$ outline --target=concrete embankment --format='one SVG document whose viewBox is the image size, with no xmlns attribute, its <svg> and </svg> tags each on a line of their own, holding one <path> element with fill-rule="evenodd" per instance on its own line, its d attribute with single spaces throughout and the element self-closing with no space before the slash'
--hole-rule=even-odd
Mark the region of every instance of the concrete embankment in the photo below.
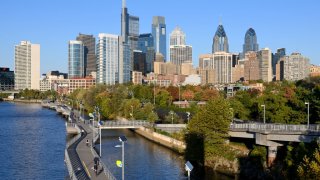
<svg viewBox="0 0 320 180">
<path fill-rule="evenodd" d="M 143 127 L 139 129 L 136 129 L 135 131 L 136 133 L 154 142 L 169 148 L 179 153 L 184 153 L 186 147 L 185 143 L 172 138 L 155 132 L 151 129 Z"/>
<path fill-rule="evenodd" d="M 41 100 L 31 100 L 17 99 L 11 100 L 13 99 L 3 98 L 4 101 L 16 102 L 23 103 L 40 103 L 43 101 Z"/>
</svg>

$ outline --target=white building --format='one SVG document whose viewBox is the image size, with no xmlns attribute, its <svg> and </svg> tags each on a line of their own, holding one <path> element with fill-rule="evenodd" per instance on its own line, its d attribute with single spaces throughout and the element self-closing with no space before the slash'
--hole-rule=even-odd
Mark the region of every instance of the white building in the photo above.
<svg viewBox="0 0 320 180">
<path fill-rule="evenodd" d="M 283 76 L 285 80 L 291 81 L 295 81 L 307 78 L 309 76 L 310 72 L 310 66 L 309 59 L 303 56 L 299 53 L 293 53 L 289 56 L 287 56 L 282 59 L 283 63 Z"/>
<path fill-rule="evenodd" d="M 260 75 L 261 79 L 265 82 L 271 82 L 272 80 L 273 75 L 272 72 L 272 57 L 271 50 L 269 48 L 265 48 L 259 51 L 257 56 L 258 56 L 259 63 Z"/>
<path fill-rule="evenodd" d="M 21 41 L 21 43 L 20 44 L 15 46 L 15 88 L 16 90 L 27 89 L 25 88 L 39 90 L 40 88 L 40 45 L 38 44 L 31 44 L 31 42 L 27 41 Z"/>
<path fill-rule="evenodd" d="M 232 83 L 232 61 L 233 55 L 230 53 L 228 53 L 223 51 L 219 51 L 221 52 L 215 52 L 213 55 L 213 65 L 215 72 L 214 79 L 214 83 L 217 84 L 227 84 Z"/>
<path fill-rule="evenodd" d="M 184 32 L 178 27 L 176 27 L 170 35 L 170 60 L 173 64 L 177 65 L 181 65 L 183 63 L 192 63 L 192 46 L 188 45 L 186 45 L 186 36 Z"/>
</svg>

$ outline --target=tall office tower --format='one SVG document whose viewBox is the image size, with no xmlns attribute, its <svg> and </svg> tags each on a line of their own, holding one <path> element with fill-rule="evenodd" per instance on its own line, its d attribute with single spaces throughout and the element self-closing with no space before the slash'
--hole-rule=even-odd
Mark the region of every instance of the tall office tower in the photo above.
<svg viewBox="0 0 320 180">
<path fill-rule="evenodd" d="M 186 45 L 186 36 L 185 34 L 180 27 L 176 27 L 172 32 L 170 35 L 170 46 L 179 45 Z"/>
<path fill-rule="evenodd" d="M 271 50 L 268 48 L 267 48 L 260 50 L 258 53 L 259 66 L 260 72 L 260 78 L 265 82 L 271 82 L 272 80 L 272 57 Z"/>
<path fill-rule="evenodd" d="M 159 16 L 154 16 L 153 18 L 152 29 L 152 33 L 154 40 L 154 45 L 156 53 L 161 53 L 164 57 L 165 62 L 166 60 L 167 55 L 166 48 L 166 30 L 165 17 Z"/>
<path fill-rule="evenodd" d="M 286 56 L 281 58 L 281 60 L 277 63 L 280 64 L 276 67 L 281 68 L 277 70 L 278 73 L 277 78 L 278 76 L 277 80 L 282 80 L 295 81 L 303 79 L 309 76 L 310 72 L 310 65 L 309 60 L 308 58 L 301 55 L 301 53 L 293 53 L 289 56 Z"/>
<path fill-rule="evenodd" d="M 275 53 L 274 54 L 272 57 L 272 64 L 273 76 L 276 76 L 276 67 L 277 63 L 281 60 L 280 59 L 286 56 L 286 49 L 284 48 L 280 48 L 276 50 L 278 51 Z"/>
<path fill-rule="evenodd" d="M 129 17 L 128 10 L 126 6 L 126 0 L 122 0 L 122 5 L 121 22 L 121 36 L 123 37 L 123 41 L 126 42 L 128 42 L 129 30 Z"/>
<path fill-rule="evenodd" d="M 148 33 L 150 34 L 142 34 L 139 36 L 138 43 L 138 50 L 139 50 L 146 54 L 146 73 L 149 73 L 154 71 L 155 52 L 154 45 L 154 40 L 152 34 Z"/>
<path fill-rule="evenodd" d="M 201 84 L 203 85 L 210 84 L 214 84 L 215 82 L 215 73 L 214 64 L 213 55 L 211 54 L 204 54 L 199 56 L 199 73 L 201 77 Z"/>
<path fill-rule="evenodd" d="M 227 52 L 227 53 L 229 52 L 229 48 L 228 39 L 223 26 L 221 25 L 219 25 L 215 34 L 214 39 L 213 37 L 212 53 L 219 52 L 224 51 L 222 52 Z"/>
<path fill-rule="evenodd" d="M 82 41 L 84 48 L 84 76 L 88 76 L 91 75 L 92 72 L 96 72 L 96 62 L 95 47 L 96 43 L 95 42 L 95 38 L 93 35 L 79 34 L 76 39 L 78 41 Z"/>
<path fill-rule="evenodd" d="M 84 59 L 84 47 L 82 41 L 75 41 L 71 40 L 73 41 L 69 41 L 69 45 L 68 62 L 68 78 L 70 79 L 79 78 L 83 78 L 85 73 Z"/>
<path fill-rule="evenodd" d="M 118 59 L 119 64 L 118 67 L 119 77 L 118 79 L 120 84 L 127 83 L 131 81 L 131 77 L 133 69 L 132 64 L 132 58 L 131 57 L 133 56 L 132 53 L 133 52 L 128 44 L 124 43 L 123 42 L 123 37 L 119 37 L 119 61 Z"/>
<path fill-rule="evenodd" d="M 147 67 L 146 60 L 146 54 L 141 51 L 137 50 L 134 50 L 134 64 L 133 71 L 143 72 L 141 73 L 144 75 L 146 75 L 146 65 Z"/>
<path fill-rule="evenodd" d="M 233 54 L 225 52 L 217 52 L 213 54 L 214 67 L 215 71 L 215 79 L 214 83 L 219 84 L 225 84 L 232 83 L 232 58 Z"/>
<path fill-rule="evenodd" d="M 252 51 L 256 52 L 259 51 L 259 46 L 257 42 L 257 36 L 255 30 L 251 28 L 249 28 L 246 33 L 245 36 L 245 38 L 243 48 L 243 56 L 245 56 L 245 55 L 248 51 Z"/>
<path fill-rule="evenodd" d="M 183 63 L 192 63 L 192 46 L 186 45 L 186 36 L 184 32 L 178 27 L 176 27 L 170 35 L 170 60 L 173 64 L 177 65 L 181 65 Z"/>
<path fill-rule="evenodd" d="M 255 80 L 259 80 L 261 79 L 260 76 L 259 61 L 257 57 L 257 52 L 251 51 L 250 51 L 245 54 L 244 67 L 244 77 L 245 81 Z"/>
<path fill-rule="evenodd" d="M 40 45 L 38 44 L 31 44 L 31 42 L 27 41 L 21 41 L 21 43 L 20 44 L 15 46 L 15 89 L 18 90 L 27 89 L 25 88 L 39 90 L 40 88 Z"/>
<path fill-rule="evenodd" d="M 97 67 L 96 82 L 102 84 L 113 85 L 119 82 L 119 73 L 118 69 L 119 61 L 119 43 L 123 43 L 122 42 L 118 40 L 121 40 L 118 35 L 104 34 L 100 33 L 98 37 L 99 37 L 97 47 Z"/>
<path fill-rule="evenodd" d="M 129 44 L 132 51 L 133 53 L 133 50 L 137 50 L 138 48 L 139 29 L 139 17 L 135 16 L 128 15 L 129 19 L 128 21 L 129 23 L 129 29 L 128 40 L 128 44 Z"/>
</svg>

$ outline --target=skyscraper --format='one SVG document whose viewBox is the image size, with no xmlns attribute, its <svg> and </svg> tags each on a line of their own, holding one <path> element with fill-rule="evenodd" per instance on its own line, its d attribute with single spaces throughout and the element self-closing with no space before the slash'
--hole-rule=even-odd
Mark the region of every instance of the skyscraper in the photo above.
<svg viewBox="0 0 320 180">
<path fill-rule="evenodd" d="M 180 27 L 176 27 L 172 32 L 170 35 L 170 46 L 179 45 L 186 45 L 186 34 L 184 33 Z"/>
<path fill-rule="evenodd" d="M 108 34 L 104 34 L 100 33 L 99 36 L 97 47 L 97 69 L 96 82 L 99 83 L 103 84 L 112 85 L 116 84 L 118 81 L 118 71 L 119 49 L 119 36 L 115 35 Z"/>
<path fill-rule="evenodd" d="M 160 53 L 164 56 L 164 60 L 166 60 L 167 55 L 166 48 L 166 30 L 165 17 L 159 16 L 154 16 L 153 18 L 152 29 L 152 33 L 154 40 L 154 45 L 156 53 Z"/>
<path fill-rule="evenodd" d="M 273 76 L 276 76 L 276 66 L 281 59 L 282 58 L 286 56 L 286 49 L 284 48 L 280 48 L 276 50 L 278 51 L 275 53 L 274 54 L 272 57 L 272 64 Z"/>
<path fill-rule="evenodd" d="M 83 72 L 85 71 L 84 66 L 84 47 L 82 41 L 75 41 L 71 40 L 73 41 L 69 41 L 68 66 L 68 75 L 69 79 L 78 78 L 83 78 L 85 73 Z"/>
<path fill-rule="evenodd" d="M 271 82 L 272 80 L 272 57 L 271 50 L 269 48 L 265 48 L 261 50 L 260 50 L 257 55 L 259 62 L 260 78 L 265 82 Z"/>
<path fill-rule="evenodd" d="M 256 52 L 259 51 L 259 46 L 257 42 L 257 36 L 255 30 L 251 28 L 249 28 L 246 33 L 245 36 L 243 48 L 243 57 L 248 51 L 252 51 Z"/>
<path fill-rule="evenodd" d="M 21 41 L 21 43 L 20 44 L 15 46 L 15 89 L 18 90 L 27 89 L 25 88 L 39 90 L 40 88 L 40 45 L 38 44 L 31 44 L 31 42 L 27 41 Z"/>
<path fill-rule="evenodd" d="M 229 48 L 228 39 L 225 31 L 223 26 L 221 25 L 219 25 L 215 34 L 214 39 L 213 37 L 212 53 L 224 51 L 222 52 L 229 52 Z"/>
<path fill-rule="evenodd" d="M 154 71 L 154 67 L 153 65 L 155 58 L 154 41 L 152 34 L 148 33 L 150 34 L 142 34 L 139 36 L 138 43 L 138 50 L 139 50 L 146 54 L 146 73 L 149 73 Z"/>
<path fill-rule="evenodd" d="M 95 42 L 95 37 L 92 35 L 79 34 L 76 39 L 78 41 L 82 41 L 84 48 L 84 76 L 88 76 L 91 75 L 92 72 L 96 72 L 96 62 L 95 47 L 96 43 Z"/>
<path fill-rule="evenodd" d="M 223 52 L 217 52 L 213 54 L 213 59 L 215 72 L 214 79 L 214 83 L 219 84 L 225 84 L 232 83 L 232 60 L 233 56 L 231 53 Z"/>
<path fill-rule="evenodd" d="M 126 5 L 126 0 L 122 0 L 122 5 L 121 22 L 121 36 L 123 37 L 123 41 L 126 42 L 128 42 L 129 30 L 129 16 L 128 11 Z"/>
<path fill-rule="evenodd" d="M 176 27 L 170 35 L 170 60 L 173 64 L 178 65 L 180 65 L 184 63 L 192 63 L 192 46 L 186 45 L 186 36 L 185 34 L 180 27 Z"/>
</svg>

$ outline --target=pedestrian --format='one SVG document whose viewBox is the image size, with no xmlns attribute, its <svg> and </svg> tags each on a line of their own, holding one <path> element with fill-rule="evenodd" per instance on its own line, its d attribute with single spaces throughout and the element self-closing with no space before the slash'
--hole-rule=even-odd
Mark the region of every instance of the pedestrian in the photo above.
<svg viewBox="0 0 320 180">
<path fill-rule="evenodd" d="M 84 134 L 84 130 L 82 128 L 81 132 L 81 136 L 85 135 Z"/>
<path fill-rule="evenodd" d="M 87 139 L 86 141 L 86 145 L 89 146 L 89 140 Z"/>
</svg>

